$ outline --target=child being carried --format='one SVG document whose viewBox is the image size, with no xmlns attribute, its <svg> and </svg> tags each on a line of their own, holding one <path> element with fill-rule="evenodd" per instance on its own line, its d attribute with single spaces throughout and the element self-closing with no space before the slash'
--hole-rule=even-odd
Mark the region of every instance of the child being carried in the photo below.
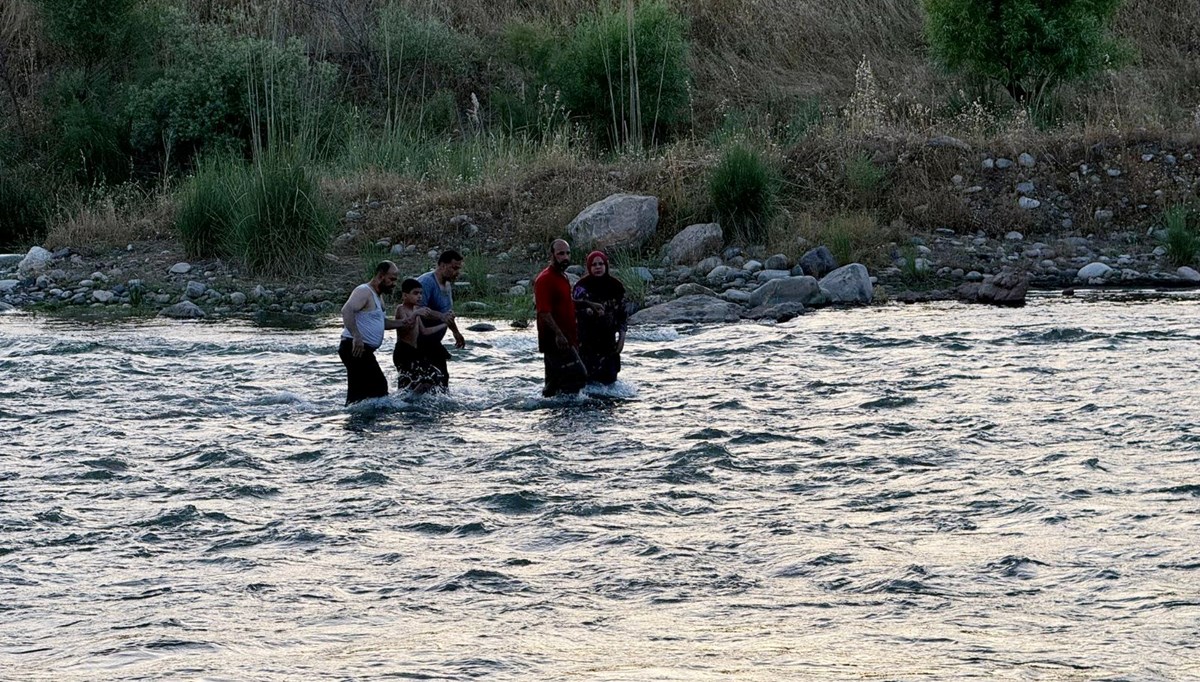
<svg viewBox="0 0 1200 682">
<path fill-rule="evenodd" d="M 401 283 L 401 302 L 396 311 L 395 317 L 400 323 L 397 329 L 398 338 L 393 355 L 393 361 L 399 375 L 398 386 L 401 390 L 409 389 L 416 393 L 425 393 L 441 383 L 441 373 L 430 361 L 427 355 L 428 344 L 420 343 L 421 336 L 436 334 L 446 327 L 445 323 L 427 327 L 421 319 L 431 311 L 422 305 L 423 293 L 419 280 L 408 278 Z"/>
</svg>

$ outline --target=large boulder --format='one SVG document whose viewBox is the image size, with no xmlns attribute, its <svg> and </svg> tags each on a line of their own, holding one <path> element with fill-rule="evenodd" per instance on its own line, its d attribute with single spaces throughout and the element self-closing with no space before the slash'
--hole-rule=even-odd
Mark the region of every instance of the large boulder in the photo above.
<svg viewBox="0 0 1200 682">
<path fill-rule="evenodd" d="M 631 324 L 638 325 L 644 324 L 655 325 L 735 322 L 741 318 L 742 306 L 713 297 L 701 295 L 689 295 L 638 311 L 629 320 Z"/>
<path fill-rule="evenodd" d="M 751 293 L 748 305 L 752 308 L 757 308 L 761 306 L 771 306 L 783 303 L 797 303 L 807 306 L 819 305 L 825 301 L 816 279 L 808 276 L 798 276 L 770 280 L 756 289 Z"/>
<path fill-rule="evenodd" d="M 1177 275 L 1183 280 L 1194 283 L 1200 283 L 1200 272 L 1198 272 L 1194 269 L 1189 267 L 1184 266 L 1178 268 Z"/>
<path fill-rule="evenodd" d="M 568 232 L 575 245 L 586 248 L 613 249 L 638 248 L 655 233 L 658 221 L 658 198 L 651 196 L 615 194 L 593 204 L 584 209 L 568 226 Z"/>
<path fill-rule="evenodd" d="M 826 246 L 822 245 L 807 252 L 800 258 L 799 263 L 805 274 L 817 278 L 823 277 L 837 268 L 837 262 L 832 253 Z"/>
<path fill-rule="evenodd" d="M 857 263 L 852 263 L 834 270 L 822 278 L 819 283 L 820 289 L 823 290 L 831 303 L 840 304 L 865 305 L 871 303 L 873 299 L 873 285 L 866 267 Z"/>
<path fill-rule="evenodd" d="M 15 279 L 7 279 L 5 280 L 0 280 L 0 294 L 6 294 L 11 292 L 20 285 L 20 281 Z"/>
<path fill-rule="evenodd" d="M 1102 279 L 1107 277 L 1113 272 L 1113 268 L 1102 262 L 1094 262 L 1085 266 L 1078 271 L 1076 278 L 1081 281 L 1087 282 L 1093 279 Z"/>
<path fill-rule="evenodd" d="M 182 301 L 166 308 L 160 311 L 159 316 L 177 319 L 197 319 L 205 317 L 205 312 L 196 304 L 189 301 Z"/>
<path fill-rule="evenodd" d="M 725 241 L 721 226 L 716 223 L 690 225 L 680 232 L 667 244 L 665 255 L 672 264 L 694 264 L 719 250 Z"/>
<path fill-rule="evenodd" d="M 20 262 L 18 266 L 18 273 L 23 278 L 35 277 L 43 272 L 49 265 L 53 259 L 53 255 L 47 250 L 38 246 L 33 246 L 26 255 Z"/>
</svg>

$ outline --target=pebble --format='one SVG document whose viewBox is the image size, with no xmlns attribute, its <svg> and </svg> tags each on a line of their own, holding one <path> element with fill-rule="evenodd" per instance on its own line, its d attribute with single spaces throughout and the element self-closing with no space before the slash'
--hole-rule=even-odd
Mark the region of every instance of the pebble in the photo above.
<svg viewBox="0 0 1200 682">
<path fill-rule="evenodd" d="M 191 271 L 192 267 L 189 263 L 184 262 L 180 262 L 173 265 L 169 270 L 169 274 L 186 274 Z"/>
<path fill-rule="evenodd" d="M 995 167 L 1001 170 L 1005 170 L 1012 167 L 1013 163 L 1010 159 L 1004 158 L 1000 158 L 995 161 Z"/>
<path fill-rule="evenodd" d="M 1027 168 L 1033 168 L 1036 164 L 1036 159 L 1031 154 L 1027 153 L 1023 153 L 1018 157 L 1018 161 L 1021 166 Z"/>
<path fill-rule="evenodd" d="M 1019 207 L 1025 210 L 1031 210 L 1038 209 L 1041 205 L 1041 201 L 1027 197 L 1021 197 L 1018 202 Z"/>
</svg>

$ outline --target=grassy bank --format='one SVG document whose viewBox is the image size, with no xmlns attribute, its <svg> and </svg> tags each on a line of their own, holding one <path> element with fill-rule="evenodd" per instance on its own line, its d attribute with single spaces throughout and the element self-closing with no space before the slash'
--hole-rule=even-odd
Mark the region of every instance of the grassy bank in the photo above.
<svg viewBox="0 0 1200 682">
<path fill-rule="evenodd" d="M 931 230 L 1054 233 L 1144 229 L 1161 224 L 1166 210 L 1192 201 L 1196 187 L 1130 172 L 1123 186 L 1072 193 L 1068 165 L 1095 158 L 1129 165 L 1152 148 L 1190 149 L 1200 128 L 1200 66 L 1191 54 L 1200 1 L 1122 3 L 1112 30 L 1133 56 L 1082 83 L 1066 83 L 1034 111 L 1008 98 L 996 84 L 946 72 L 931 59 L 922 4 L 916 0 L 833 2 L 584 2 L 576 0 L 461 2 L 334 0 L 318 3 L 197 2 L 193 0 L 11 0 L 0 12 L 0 238 L 11 249 L 38 243 L 96 254 L 139 242 L 171 245 L 183 258 L 219 258 L 258 278 L 324 277 L 380 240 L 428 249 L 460 246 L 525 270 L 581 208 L 615 191 L 655 194 L 662 203 L 659 233 L 637 258 L 651 264 L 658 247 L 686 225 L 720 219 L 732 241 L 794 256 L 821 242 L 839 257 L 881 267 L 897 262 L 896 243 Z M 1024 151 L 1049 160 L 1039 171 L 1072 201 L 1070 228 L 1059 214 L 1020 211 L 1010 187 L 974 175 L 983 156 L 1016 156 Z M 62 20 L 82 6 L 93 12 L 83 26 Z M 469 235 L 449 222 L 462 214 L 478 231 Z M 953 136 L 961 148 L 928 146 L 937 136 Z M 479 295 L 499 306 L 508 286 Z M 1090 216 L 1112 209 L 1117 220 L 1099 223 Z M 280 165 L 271 150 L 288 149 L 289 162 Z"/>
</svg>

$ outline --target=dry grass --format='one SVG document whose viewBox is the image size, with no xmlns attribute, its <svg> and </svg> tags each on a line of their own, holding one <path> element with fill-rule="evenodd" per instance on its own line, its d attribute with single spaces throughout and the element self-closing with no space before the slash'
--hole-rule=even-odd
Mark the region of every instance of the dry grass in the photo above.
<svg viewBox="0 0 1200 682">
<path fill-rule="evenodd" d="M 114 249 L 122 249 L 135 242 L 157 239 L 171 232 L 175 207 L 172 201 L 163 194 L 135 205 L 122 206 L 111 198 L 85 204 L 51 224 L 44 245 L 51 250 L 67 247 L 88 255 L 95 255 Z"/>
</svg>

